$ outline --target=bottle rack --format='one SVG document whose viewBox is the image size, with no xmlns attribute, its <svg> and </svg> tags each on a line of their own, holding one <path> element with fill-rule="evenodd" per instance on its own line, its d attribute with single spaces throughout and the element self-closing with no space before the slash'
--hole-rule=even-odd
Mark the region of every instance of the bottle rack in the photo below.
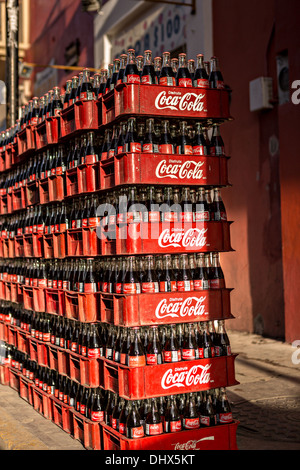
<svg viewBox="0 0 300 470">
<path fill-rule="evenodd" d="M 65 143 L 89 130 L 104 133 L 105 129 L 128 117 L 152 117 L 169 119 L 200 120 L 208 126 L 230 120 L 229 91 L 135 84 L 121 84 L 99 100 L 78 102 L 61 111 L 60 117 L 50 118 L 35 126 L 28 126 L 19 132 L 14 143 L 0 153 L 0 172 L 7 172 L 34 154 L 60 143 Z M 50 367 L 88 387 L 101 387 L 129 400 L 133 400 L 226 387 L 236 384 L 234 367 L 235 355 L 132 368 L 103 358 L 89 358 L 45 341 L 31 337 L 30 332 L 10 324 L 10 319 L 0 315 L 0 338 L 17 347 L 42 365 Z M 71 200 L 80 195 L 116 190 L 131 185 L 150 185 L 203 186 L 208 188 L 229 186 L 228 175 L 228 156 L 179 155 L 135 153 L 130 152 L 96 162 L 87 162 L 67 171 L 62 175 L 54 175 L 39 181 L 32 181 L 8 194 L 0 194 L 0 215 L 13 214 L 32 206 Z M 233 318 L 230 307 L 230 288 L 186 292 L 139 294 L 80 293 L 59 289 L 24 286 L 10 280 L 0 280 L 0 300 L 23 303 L 26 309 L 64 317 L 82 322 L 99 322 L 122 327 L 161 325 L 218 320 Z M 15 236 L 14 240 L 0 239 L 0 256 L 4 258 L 25 258 L 64 259 L 71 258 L 175 253 L 220 252 L 232 251 L 230 240 L 230 222 L 223 221 L 186 224 L 182 230 L 175 224 L 156 223 L 157 239 L 138 238 L 134 240 L 127 237 L 128 224 L 101 225 L 99 232 L 94 228 L 71 229 L 46 235 L 37 233 Z M 39 412 L 82 442 L 87 449 L 124 450 L 153 449 L 179 450 L 194 449 L 236 449 L 236 431 L 238 422 L 161 435 L 129 439 L 103 422 L 95 423 L 43 389 L 8 363 L 0 365 L 0 380 L 2 384 L 10 385 Z M 150 226 L 147 222 L 133 225 L 136 232 L 147 233 Z M 177 307 L 175 314 L 172 306 L 175 302 Z"/>
</svg>

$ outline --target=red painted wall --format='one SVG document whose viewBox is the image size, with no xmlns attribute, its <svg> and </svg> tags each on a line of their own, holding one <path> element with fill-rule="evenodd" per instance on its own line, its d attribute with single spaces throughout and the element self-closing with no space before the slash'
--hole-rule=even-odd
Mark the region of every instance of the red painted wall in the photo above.
<svg viewBox="0 0 300 470">
<path fill-rule="evenodd" d="M 26 57 L 26 61 L 41 64 L 48 64 L 53 57 L 57 65 L 65 65 L 65 48 L 77 38 L 80 38 L 80 57 L 78 65 L 84 67 L 94 67 L 94 43 L 93 26 L 94 14 L 82 12 L 81 0 L 67 0 L 53 1 L 35 0 L 30 3 L 30 24 L 31 22 L 30 34 L 31 47 L 28 51 Z M 72 77 L 76 72 L 67 72 L 63 71 L 58 71 L 58 86 L 64 86 L 67 79 Z M 42 72 L 42 68 L 34 68 L 33 82 L 36 72 Z"/>
<path fill-rule="evenodd" d="M 300 317 L 299 313 L 300 297 L 299 281 L 300 277 L 300 238 L 299 234 L 300 226 L 300 160 L 296 142 L 300 126 L 300 105 L 296 105 L 291 102 L 278 107 L 278 115 L 280 146 L 280 168 L 282 245 L 283 263 L 286 339 L 290 342 L 300 339 Z M 290 0 L 286 3 L 275 0 L 275 19 L 277 27 L 275 41 L 276 52 L 287 49 L 289 57 L 290 85 L 296 80 L 300 80 L 300 59 L 299 55 L 300 45 L 299 25 L 300 11 L 299 0 Z"/>
<path fill-rule="evenodd" d="M 228 325 L 233 329 L 249 331 L 291 341 L 300 337 L 300 317 L 296 309 L 300 294 L 296 284 L 299 277 L 299 244 L 297 240 L 297 229 L 300 225 L 299 206 L 299 174 L 295 170 L 299 165 L 299 159 L 295 150 L 293 137 L 299 124 L 299 108 L 290 103 L 279 106 L 277 103 L 271 111 L 250 112 L 249 99 L 249 81 L 262 76 L 271 76 L 274 81 L 274 96 L 277 97 L 276 55 L 287 47 L 289 54 L 291 80 L 300 79 L 299 60 L 299 36 L 297 26 L 299 15 L 299 2 L 293 0 L 286 2 L 279 0 L 255 0 L 245 3 L 238 0 L 213 0 L 213 26 L 214 52 L 219 58 L 225 81 L 233 90 L 231 112 L 235 121 L 222 125 L 222 133 L 228 152 L 232 157 L 229 169 L 232 188 L 223 189 L 223 197 L 229 217 L 236 222 L 232 226 L 232 245 L 236 252 L 222 255 L 222 263 L 228 285 L 235 288 L 232 297 L 232 312 L 236 318 Z M 269 150 L 269 138 L 275 135 L 279 141 L 279 151 L 272 157 Z M 293 253 L 298 259 L 293 261 Z"/>
</svg>

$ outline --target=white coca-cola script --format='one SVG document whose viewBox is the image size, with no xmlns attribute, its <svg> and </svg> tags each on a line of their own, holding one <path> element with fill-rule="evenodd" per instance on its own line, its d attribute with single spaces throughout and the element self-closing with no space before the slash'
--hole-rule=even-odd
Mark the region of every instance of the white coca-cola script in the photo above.
<svg viewBox="0 0 300 470">
<path fill-rule="evenodd" d="M 174 179 L 186 179 L 184 178 L 195 180 L 207 179 L 203 172 L 202 166 L 204 165 L 204 161 L 201 162 L 191 161 L 190 160 L 182 163 L 172 163 L 171 161 L 167 162 L 167 160 L 162 160 L 157 166 L 155 172 L 156 177 L 160 179 L 168 177 Z"/>
<path fill-rule="evenodd" d="M 206 305 L 205 304 L 206 296 L 202 296 L 200 297 L 188 297 L 185 299 L 180 298 L 176 298 L 164 299 L 160 301 L 156 308 L 155 313 L 156 318 L 161 319 L 168 317 L 176 318 L 183 317 L 198 316 L 209 315 L 205 310 Z"/>
<path fill-rule="evenodd" d="M 203 99 L 205 98 L 205 93 L 201 93 L 199 94 L 191 92 L 188 92 L 182 95 L 183 94 L 179 92 L 175 94 L 173 92 L 163 91 L 156 96 L 155 102 L 155 107 L 159 110 L 166 109 L 170 109 L 174 111 L 191 112 L 205 112 Z"/>
<path fill-rule="evenodd" d="M 214 382 L 211 379 L 211 375 L 209 371 L 212 364 L 207 364 L 205 365 L 194 365 L 184 370 L 178 370 L 168 369 L 163 376 L 161 382 L 161 387 L 166 390 L 173 388 L 178 388 L 191 387 L 203 384 L 208 384 Z"/>
<path fill-rule="evenodd" d="M 207 239 L 205 235 L 207 233 L 208 229 L 191 228 L 185 231 L 181 230 L 171 232 L 169 228 L 163 230 L 158 239 L 158 243 L 160 247 L 164 248 L 172 246 L 175 247 L 192 248 L 190 247 L 200 248 L 206 246 L 207 242 Z"/>
<path fill-rule="evenodd" d="M 208 441 L 206 440 L 214 441 L 214 436 L 209 436 L 196 441 L 197 440 L 190 440 L 184 443 L 177 442 L 176 444 L 171 444 L 174 446 L 174 450 L 200 450 L 200 447 L 197 447 L 197 444 L 202 441 Z"/>
</svg>

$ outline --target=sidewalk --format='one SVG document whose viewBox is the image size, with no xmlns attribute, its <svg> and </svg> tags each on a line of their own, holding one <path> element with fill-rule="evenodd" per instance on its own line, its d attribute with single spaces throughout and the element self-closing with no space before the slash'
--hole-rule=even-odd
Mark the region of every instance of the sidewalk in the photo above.
<svg viewBox="0 0 300 470">
<path fill-rule="evenodd" d="M 231 404 L 234 418 L 240 421 L 237 436 L 237 442 L 239 450 L 300 450 L 300 434 L 299 430 L 300 416 L 300 364 L 292 364 L 292 354 L 296 351 L 291 345 L 250 334 L 228 331 L 231 344 L 232 352 L 239 354 L 235 362 L 236 378 L 241 384 L 227 388 L 227 394 Z M 11 450 L 85 450 L 79 441 L 75 440 L 53 423 L 37 413 L 32 407 L 19 397 L 17 393 L 9 387 L 0 385 L 0 449 Z"/>
</svg>

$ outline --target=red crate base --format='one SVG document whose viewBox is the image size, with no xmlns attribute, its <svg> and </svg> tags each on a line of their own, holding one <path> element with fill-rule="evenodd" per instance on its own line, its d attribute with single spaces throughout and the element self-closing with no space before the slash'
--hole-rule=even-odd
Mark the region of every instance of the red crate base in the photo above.
<svg viewBox="0 0 300 470">
<path fill-rule="evenodd" d="M 144 222 L 102 227 L 101 238 L 101 251 L 103 256 L 118 255 L 134 255 L 164 253 L 221 252 L 227 252 L 232 251 L 230 236 L 230 226 L 232 222 L 225 221 L 221 222 L 210 221 L 208 222 L 191 222 L 187 223 L 175 222 L 158 222 L 152 223 Z"/>
<path fill-rule="evenodd" d="M 102 423 L 103 433 L 103 446 L 104 450 L 162 450 L 180 451 L 211 450 L 237 450 L 236 435 L 237 428 L 239 421 L 234 421 L 233 423 L 211 427 L 175 433 L 162 434 L 157 436 L 149 436 L 137 439 L 128 439 L 108 426 Z"/>
<path fill-rule="evenodd" d="M 171 395 L 178 393 L 187 393 L 208 390 L 213 388 L 233 386 L 238 384 L 235 378 L 234 362 L 236 355 L 217 357 L 210 359 L 202 359 L 150 366 L 145 366 L 132 368 L 118 364 L 109 360 L 104 360 L 104 388 L 113 392 L 118 393 L 120 397 L 131 400 Z"/>
<path fill-rule="evenodd" d="M 52 408 L 53 412 L 52 417 L 52 421 L 66 432 L 72 435 L 73 435 L 73 426 L 71 408 L 52 396 L 51 395 L 50 399 L 52 403 Z"/>
<path fill-rule="evenodd" d="M 20 377 L 20 391 L 19 393 L 21 398 L 22 398 L 30 404 L 33 405 L 33 392 L 32 387 L 33 389 L 33 383 L 29 381 L 23 377 Z"/>
<path fill-rule="evenodd" d="M 120 294 L 101 294 L 101 321 L 105 323 L 109 323 L 124 327 L 163 324 L 167 322 L 178 323 L 194 322 L 233 318 L 230 309 L 230 295 L 231 289 L 212 289 L 200 291 L 159 293 L 151 294 L 136 294 L 130 295 Z"/>
<path fill-rule="evenodd" d="M 98 387 L 102 387 L 104 383 L 103 370 L 103 359 L 94 359 L 85 357 L 75 353 L 71 352 L 69 355 L 69 366 L 70 372 L 69 374 L 71 379 L 79 382 L 86 387 L 90 387 L 94 388 Z"/>
<path fill-rule="evenodd" d="M 122 84 L 115 87 L 114 100 L 114 113 L 110 112 L 107 116 L 106 122 L 108 123 L 110 118 L 121 117 L 128 115 L 151 116 L 161 116 L 163 112 L 165 119 L 173 118 L 208 119 L 214 119 L 223 120 L 230 119 L 229 100 L 229 90 L 200 89 L 193 87 L 192 88 L 137 84 Z M 104 108 L 101 115 L 104 115 L 107 104 L 103 101 L 102 105 Z M 111 103 L 108 104 L 111 108 Z"/>
<path fill-rule="evenodd" d="M 0 365 L 0 384 L 3 385 L 9 385 L 9 367 L 5 365 Z"/>
<path fill-rule="evenodd" d="M 102 427 L 100 423 L 95 423 L 79 414 L 79 413 L 73 410 L 72 412 L 73 418 L 74 434 L 74 438 L 80 441 L 84 446 L 88 450 L 102 450 Z"/>
<path fill-rule="evenodd" d="M 40 389 L 35 386 L 32 387 L 33 395 L 33 403 L 34 409 L 44 416 L 44 417 L 48 419 L 52 419 L 53 413 L 52 405 L 52 401 L 49 395 L 44 392 Z"/>
<path fill-rule="evenodd" d="M 155 184 L 168 185 L 188 185 L 215 186 L 219 187 L 228 185 L 228 176 L 227 165 L 228 157 L 203 156 L 191 155 L 164 155 L 160 154 L 130 153 L 119 155 L 115 157 L 113 165 L 114 179 L 113 184 L 117 185 L 128 184 L 145 184 L 150 185 Z M 107 170 L 103 178 L 107 175 Z M 108 182 L 105 186 L 108 187 Z"/>
</svg>

